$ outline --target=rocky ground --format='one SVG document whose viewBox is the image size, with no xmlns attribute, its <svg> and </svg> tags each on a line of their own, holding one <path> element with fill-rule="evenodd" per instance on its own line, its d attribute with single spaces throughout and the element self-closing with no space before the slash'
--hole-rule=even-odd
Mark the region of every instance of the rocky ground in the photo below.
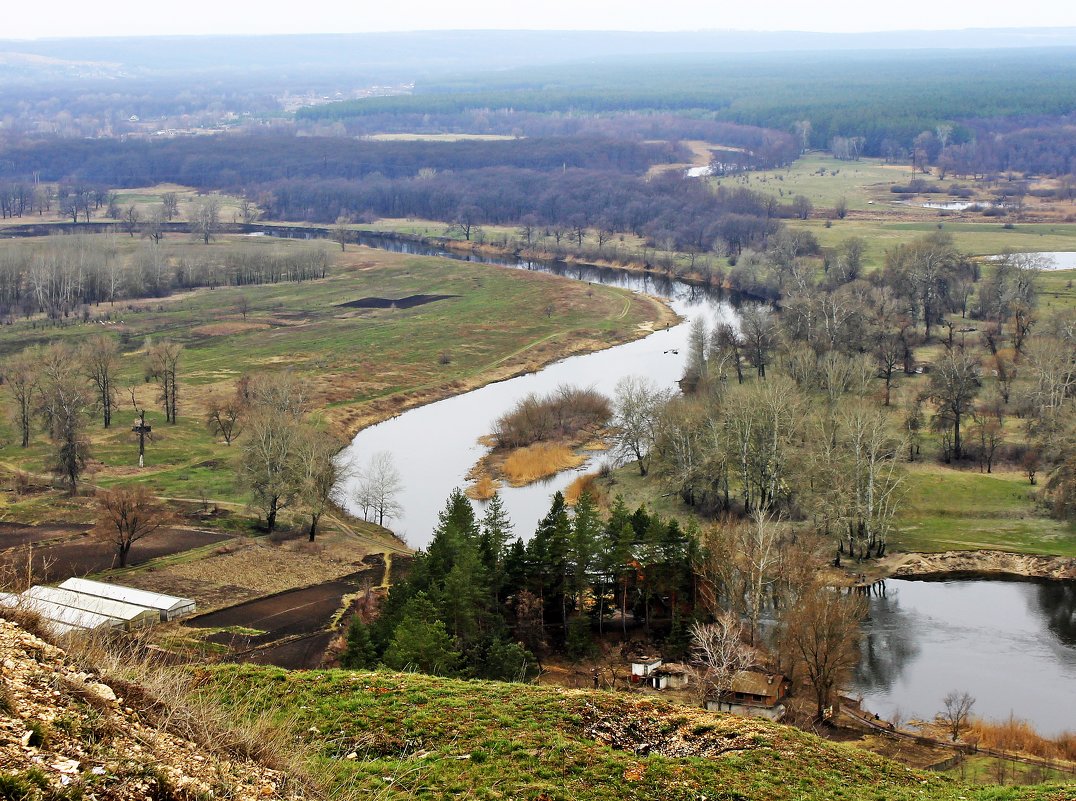
<svg viewBox="0 0 1076 801">
<path fill-rule="evenodd" d="M 228 758 L 190 740 L 169 733 L 161 715 L 149 711 L 162 705 L 115 683 L 77 668 L 62 650 L 35 637 L 12 622 L 0 619 L 0 797 L 9 801 L 78 801 L 84 797 L 98 801 L 199 801 L 220 798 L 248 801 L 298 798 L 301 792 L 286 774 L 241 758 Z"/>
</svg>

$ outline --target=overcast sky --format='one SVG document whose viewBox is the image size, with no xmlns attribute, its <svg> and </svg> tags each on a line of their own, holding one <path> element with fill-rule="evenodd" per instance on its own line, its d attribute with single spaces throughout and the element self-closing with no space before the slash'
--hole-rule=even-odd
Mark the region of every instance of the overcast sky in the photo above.
<svg viewBox="0 0 1076 801">
<path fill-rule="evenodd" d="M 97 3 L 84 0 L 49 0 L 39 3 L 8 1 L 0 15 L 0 38 L 183 34 L 346 33 L 443 29 L 568 29 L 658 31 L 719 29 L 847 32 L 922 29 L 1076 26 L 1076 3 L 1071 0 L 902 0 L 898 2 L 777 0 L 537 0 L 522 3 L 517 0 L 336 0 L 222 0 L 106 0 Z"/>
</svg>

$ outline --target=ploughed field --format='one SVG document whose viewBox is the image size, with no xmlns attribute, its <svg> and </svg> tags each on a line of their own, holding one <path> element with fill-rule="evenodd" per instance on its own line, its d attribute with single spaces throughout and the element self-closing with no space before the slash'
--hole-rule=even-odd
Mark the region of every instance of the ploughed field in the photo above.
<svg viewBox="0 0 1076 801">
<path fill-rule="evenodd" d="M 83 576 L 102 572 L 119 566 L 115 548 L 108 543 L 94 538 L 88 526 L 56 525 L 37 527 L 23 527 L 6 525 L 0 532 L 0 574 L 24 574 L 28 558 L 31 558 L 36 581 L 58 582 L 73 576 Z M 133 545 L 128 558 L 128 567 L 142 565 L 152 560 L 181 553 L 230 539 L 226 533 L 199 530 L 170 528 L 160 530 Z"/>
</svg>

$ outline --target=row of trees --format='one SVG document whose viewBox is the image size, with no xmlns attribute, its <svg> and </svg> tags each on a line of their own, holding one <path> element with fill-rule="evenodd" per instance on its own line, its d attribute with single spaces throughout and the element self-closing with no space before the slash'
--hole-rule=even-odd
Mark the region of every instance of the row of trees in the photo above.
<svg viewBox="0 0 1076 801">
<path fill-rule="evenodd" d="M 128 255 L 110 235 L 97 234 L 50 238 L 42 242 L 10 243 L 0 250 L 0 315 L 44 313 L 51 318 L 61 318 L 77 311 L 82 306 L 125 299 L 165 296 L 176 290 L 203 287 L 237 286 L 321 279 L 327 275 L 331 258 L 324 246 L 312 243 L 262 249 L 255 253 L 239 247 L 204 253 L 182 246 L 169 245 L 152 238 Z M 212 228 L 207 228 L 205 236 L 212 236 Z"/>
</svg>

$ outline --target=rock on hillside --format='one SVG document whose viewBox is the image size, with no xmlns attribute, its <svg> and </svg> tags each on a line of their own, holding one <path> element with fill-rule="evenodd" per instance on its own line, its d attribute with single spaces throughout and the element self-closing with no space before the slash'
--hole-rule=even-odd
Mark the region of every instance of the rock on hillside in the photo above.
<svg viewBox="0 0 1076 801">
<path fill-rule="evenodd" d="M 0 620 L 0 798 L 16 801 L 75 801 L 85 797 L 101 801 L 202 801 L 223 796 L 237 801 L 282 799 L 291 796 L 283 773 L 238 760 L 223 759 L 194 744 L 151 725 L 124 703 L 124 697 L 99 678 L 73 668 L 62 650 L 35 637 L 10 621 Z"/>
</svg>

